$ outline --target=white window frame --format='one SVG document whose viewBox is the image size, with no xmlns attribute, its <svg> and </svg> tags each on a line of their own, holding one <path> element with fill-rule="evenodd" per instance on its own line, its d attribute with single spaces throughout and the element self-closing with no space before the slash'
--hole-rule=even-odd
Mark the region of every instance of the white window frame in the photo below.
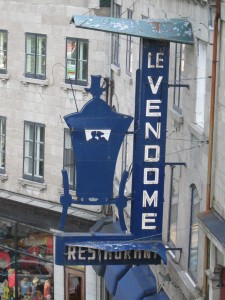
<svg viewBox="0 0 225 300">
<path fill-rule="evenodd" d="M 119 67 L 120 65 L 119 59 L 120 45 L 120 39 L 119 34 L 115 33 L 116 34 L 112 34 L 112 63 Z M 113 17 L 120 18 L 121 14 L 121 6 L 113 1 Z"/>
<path fill-rule="evenodd" d="M 5 158 L 6 140 L 6 119 L 7 118 L 0 116 L 0 173 L 5 173 Z"/>
<path fill-rule="evenodd" d="M 195 185 L 191 185 L 191 200 L 190 219 L 190 223 L 189 242 L 189 246 L 188 267 L 188 272 L 194 281 L 196 281 L 197 277 L 198 260 L 198 256 L 199 236 L 199 226 L 198 222 L 197 215 L 200 210 L 200 200 L 199 195 L 197 189 Z"/>
<path fill-rule="evenodd" d="M 23 178 L 26 179 L 39 182 L 44 182 L 44 148 L 45 130 L 45 126 L 42 124 L 31 122 L 25 121 L 24 124 L 24 149 Z M 43 130 L 43 135 L 41 140 L 41 138 L 41 130 Z M 30 131 L 32 128 L 32 132 Z"/>
<path fill-rule="evenodd" d="M 71 84 L 86 86 L 88 82 L 88 40 L 86 39 L 82 39 L 66 37 L 66 65 L 65 82 Z M 69 66 L 74 66 L 74 74 L 70 75 L 68 75 L 69 69 L 68 71 Z M 68 44 L 70 43 L 74 43 L 74 50 L 70 52 L 68 50 Z M 87 47 L 86 56 L 86 58 L 84 55 L 85 51 L 85 47 Z"/>
<path fill-rule="evenodd" d="M 205 108 L 205 96 L 206 86 L 206 82 L 207 54 L 207 44 L 199 40 L 198 43 L 198 49 L 197 78 L 196 102 L 196 124 L 198 125 L 202 128 L 204 128 Z"/>
<path fill-rule="evenodd" d="M 30 78 L 42 79 L 45 80 L 46 78 L 46 62 L 47 40 L 47 36 L 43 34 L 30 33 L 26 33 L 25 52 L 26 52 L 25 59 L 25 77 Z M 30 43 L 31 39 L 33 39 L 34 43 L 35 44 Z M 42 42 L 44 42 L 44 48 L 41 46 L 43 46 Z"/>
<path fill-rule="evenodd" d="M 2 74 L 6 74 L 7 72 L 7 40 L 8 32 L 5 30 L 0 30 L 0 73 Z"/>
<path fill-rule="evenodd" d="M 69 187 L 71 190 L 75 190 L 76 184 L 76 179 L 75 162 L 73 148 L 69 129 L 64 129 L 64 145 L 63 164 L 63 169 L 67 170 L 68 175 Z"/>
<path fill-rule="evenodd" d="M 131 36 L 127 36 L 126 51 L 126 73 L 129 75 L 131 75 L 133 66 L 133 62 L 132 45 L 132 38 Z M 127 17 L 128 19 L 132 19 L 132 17 L 133 11 L 129 9 L 128 9 L 127 13 Z"/>
<path fill-rule="evenodd" d="M 176 246 L 177 242 L 177 230 L 178 214 L 179 194 L 179 176 L 178 172 L 180 171 L 180 167 L 178 166 L 174 166 L 174 164 L 171 168 L 170 196 L 169 212 L 168 227 L 168 243 L 174 246 Z"/>
</svg>

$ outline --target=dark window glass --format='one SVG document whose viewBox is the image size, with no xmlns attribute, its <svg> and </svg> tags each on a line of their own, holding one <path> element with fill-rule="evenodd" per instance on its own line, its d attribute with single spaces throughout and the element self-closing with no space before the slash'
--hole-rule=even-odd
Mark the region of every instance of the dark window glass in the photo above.
<svg viewBox="0 0 225 300">
<path fill-rule="evenodd" d="M 27 33 L 26 36 L 26 53 L 25 72 L 25 76 L 27 77 L 41 79 L 45 79 L 46 77 L 46 43 L 47 39 L 45 35 L 35 34 L 31 33 Z"/>
</svg>

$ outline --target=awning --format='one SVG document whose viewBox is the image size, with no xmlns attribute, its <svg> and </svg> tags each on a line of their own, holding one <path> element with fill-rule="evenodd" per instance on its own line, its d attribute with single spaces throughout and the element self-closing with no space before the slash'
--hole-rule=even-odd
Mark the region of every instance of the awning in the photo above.
<svg viewBox="0 0 225 300">
<path fill-rule="evenodd" d="M 143 299 L 144 297 L 155 294 L 157 291 L 156 280 L 154 275 L 151 271 L 148 266 L 138 266 L 131 268 L 127 273 L 118 283 L 114 300 L 131 300 L 129 299 L 136 300 Z"/>
<path fill-rule="evenodd" d="M 194 43 L 192 27 L 190 22 L 186 19 L 182 18 L 178 19 L 150 19 L 136 20 L 130 19 L 109 17 L 95 16 L 90 16 L 78 15 L 72 17 L 71 23 L 74 23 L 76 27 L 81 28 L 107 32 L 120 34 L 134 36 L 144 38 L 153 39 L 163 41 L 169 41 L 179 43 L 190 44 Z"/>
<path fill-rule="evenodd" d="M 117 289 L 117 285 L 121 278 L 127 273 L 131 266 L 127 265 L 108 265 L 106 267 L 104 279 L 105 281 L 105 285 L 107 289 L 111 295 L 115 295 L 116 289 Z M 122 299 L 124 298 L 120 298 L 120 300 Z M 129 298 L 132 299 L 134 298 Z"/>
<path fill-rule="evenodd" d="M 95 225 L 90 228 L 90 232 L 97 232 L 114 233 L 123 233 L 123 231 L 121 229 L 119 221 L 115 222 L 113 222 L 113 218 L 110 216 L 111 217 L 106 217 L 99 220 Z M 102 265 L 94 265 L 92 266 L 97 275 L 103 277 L 105 273 L 106 266 L 101 264 Z"/>
<path fill-rule="evenodd" d="M 169 298 L 165 292 L 163 291 L 160 292 L 155 294 L 151 296 L 145 297 L 144 296 L 143 300 L 169 300 Z"/>
<path fill-rule="evenodd" d="M 212 210 L 204 212 L 198 214 L 199 223 L 202 229 L 206 235 L 221 252 L 225 255 L 225 221 L 213 208 Z"/>
</svg>

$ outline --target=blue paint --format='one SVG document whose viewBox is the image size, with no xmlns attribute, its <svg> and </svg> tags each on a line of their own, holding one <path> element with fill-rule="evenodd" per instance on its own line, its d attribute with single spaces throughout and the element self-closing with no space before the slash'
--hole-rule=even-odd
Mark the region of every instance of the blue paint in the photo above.
<svg viewBox="0 0 225 300">
<path fill-rule="evenodd" d="M 128 172 L 124 171 L 121 178 L 118 197 L 113 198 L 113 183 L 116 163 L 118 154 L 125 135 L 133 119 L 131 116 L 126 115 L 113 112 L 106 102 L 99 98 L 105 89 L 100 86 L 101 76 L 92 76 L 92 82 L 91 87 L 85 90 L 91 93 L 93 97 L 83 108 L 81 112 L 73 113 L 64 117 L 65 120 L 70 130 L 75 160 L 76 160 L 76 193 L 77 199 L 74 201 L 69 193 L 69 187 L 67 171 L 63 169 L 62 173 L 64 188 L 64 194 L 59 198 L 63 208 L 59 227 L 60 231 L 64 229 L 68 209 L 72 204 L 89 205 L 108 205 L 115 204 L 118 209 L 120 224 L 122 231 L 126 231 L 126 226 L 123 211 L 127 204 L 127 197 L 124 196 L 125 185 L 128 177 Z"/>
<path fill-rule="evenodd" d="M 133 170 L 131 213 L 131 233 L 103 233 L 99 232 L 85 233 L 57 233 L 56 240 L 56 264 L 62 265 L 112 264 L 124 263 L 133 264 L 159 264 L 161 260 L 166 264 L 166 249 L 162 242 L 163 193 L 164 187 L 165 151 L 168 83 L 169 49 L 169 43 L 149 40 L 142 40 L 141 67 L 137 72 L 135 106 Z M 94 96 L 79 112 L 68 115 L 64 118 L 70 130 L 76 163 L 77 180 L 76 185 L 77 200 L 71 199 L 68 191 L 67 174 L 63 172 L 64 179 L 66 183 L 61 200 L 63 207 L 60 229 L 63 230 L 68 207 L 73 203 L 77 203 L 85 205 L 104 205 L 115 204 L 119 211 L 119 220 L 122 231 L 126 230 L 123 211 L 128 199 L 123 195 L 128 175 L 128 171 L 124 172 L 121 179 L 118 198 L 113 198 L 113 180 L 118 153 L 126 133 L 132 121 L 132 117 L 114 112 L 100 97 L 103 90 L 100 86 L 100 76 L 92 77 L 93 82 L 89 91 Z M 116 258 L 117 251 L 121 252 L 122 260 Z M 137 251 L 142 251 L 139 259 Z"/>
<path fill-rule="evenodd" d="M 82 108 L 81 112 L 71 114 L 64 117 L 66 123 L 70 129 L 75 160 L 76 160 L 76 195 L 80 200 L 80 204 L 91 205 L 97 205 L 108 204 L 109 200 L 113 197 L 113 182 L 116 163 L 118 154 L 125 135 L 131 123 L 133 118 L 130 116 L 113 112 L 106 102 L 99 98 L 102 92 L 100 85 L 101 76 L 92 76 L 92 85 L 89 91 L 94 97 Z"/>
<path fill-rule="evenodd" d="M 153 42 L 149 40 L 143 40 L 141 68 L 137 72 L 136 102 L 134 126 L 136 131 L 134 142 L 133 169 L 132 198 L 133 198 L 131 213 L 131 232 L 138 237 L 151 237 L 156 240 L 161 240 L 162 236 L 163 199 L 164 183 L 165 153 L 167 110 L 168 84 L 169 48 L 169 43 L 165 42 Z"/>
<path fill-rule="evenodd" d="M 194 44 L 194 40 L 192 28 L 191 24 L 188 20 L 184 18 L 168 19 L 148 19 L 138 20 L 122 18 L 109 17 L 97 16 L 92 16 L 78 15 L 72 17 L 71 23 L 74 23 L 76 27 L 81 28 L 114 33 L 139 37 L 144 38 L 151 40 L 168 41 L 179 43 L 188 44 Z"/>
</svg>

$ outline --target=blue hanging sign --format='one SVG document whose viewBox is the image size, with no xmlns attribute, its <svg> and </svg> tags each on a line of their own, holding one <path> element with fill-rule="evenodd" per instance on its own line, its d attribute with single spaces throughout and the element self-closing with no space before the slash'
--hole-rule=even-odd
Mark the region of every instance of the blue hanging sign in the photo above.
<svg viewBox="0 0 225 300">
<path fill-rule="evenodd" d="M 142 237 L 152 237 L 157 240 L 161 240 L 162 236 L 163 200 L 164 182 L 165 155 L 166 133 L 167 111 L 168 85 L 169 47 L 169 42 L 155 41 L 145 39 L 143 41 L 141 67 L 137 72 L 136 89 L 135 128 L 134 144 L 133 167 L 133 174 L 132 193 L 133 199 L 131 211 L 131 231 L 135 236 Z"/>
<path fill-rule="evenodd" d="M 113 197 L 113 181 L 116 163 L 119 150 L 133 118 L 127 115 L 116 113 L 100 97 L 103 90 L 100 85 L 101 76 L 92 76 L 91 88 L 87 89 L 94 97 L 85 105 L 81 111 L 65 116 L 64 118 L 70 130 L 76 165 L 76 199 L 72 199 L 69 190 L 68 176 L 66 170 L 62 171 L 64 187 L 64 193 L 60 198 L 63 209 L 59 227 L 60 232 L 56 234 L 56 264 L 62 265 L 89 264 L 144 264 L 149 263 L 156 264 L 160 263 L 160 258 L 166 264 L 166 250 L 162 242 L 163 189 L 164 181 L 165 153 L 167 102 L 169 51 L 169 42 L 142 40 L 141 66 L 137 73 L 135 107 L 133 171 L 130 233 L 125 233 L 126 227 L 123 211 L 127 203 L 127 199 L 124 194 L 126 181 L 129 175 L 127 171 L 122 174 L 118 196 Z M 68 233 L 63 232 L 68 209 L 73 203 L 81 205 L 108 205 L 115 204 L 118 209 L 120 226 L 123 233 L 87 234 Z"/>
</svg>

